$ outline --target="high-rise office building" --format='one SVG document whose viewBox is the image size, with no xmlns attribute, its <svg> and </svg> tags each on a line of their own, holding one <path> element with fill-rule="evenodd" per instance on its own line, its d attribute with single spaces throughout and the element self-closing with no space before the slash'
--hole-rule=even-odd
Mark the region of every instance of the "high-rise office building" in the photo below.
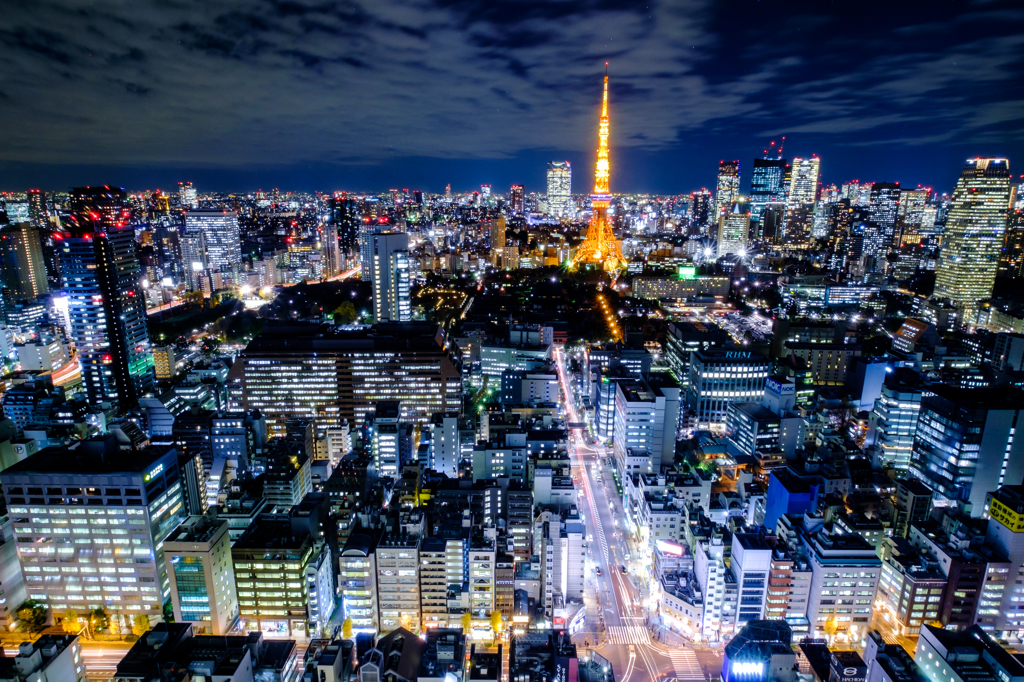
<svg viewBox="0 0 1024 682">
<path fill-rule="evenodd" d="M 48 447 L 1 472 L 0 483 L 17 529 L 15 540 L 30 599 L 38 600 L 58 615 L 70 608 L 81 614 L 102 608 L 124 628 L 130 628 L 136 616 L 146 615 L 151 623 L 160 620 L 165 597 L 169 594 L 169 582 L 162 544 L 177 525 L 183 506 L 176 450 L 171 447 L 154 447 L 143 450 L 121 450 L 114 434 L 92 440 L 81 441 L 70 447 Z"/>
<path fill-rule="evenodd" d="M 933 393 L 922 398 L 912 449 L 909 473 L 935 490 L 937 497 L 971 504 L 973 516 L 981 516 L 986 494 L 1005 484 L 1016 483 L 1024 478 L 1024 435 L 1018 427 L 1022 411 L 1019 390 L 998 392 L 985 389 L 958 389 L 939 385 L 932 388 Z"/>
<path fill-rule="evenodd" d="M 751 211 L 751 220 L 759 223 L 763 210 L 770 204 L 785 205 L 787 187 L 784 184 L 787 160 L 783 158 L 760 158 L 754 159 L 751 177 L 750 197 Z"/>
<path fill-rule="evenodd" d="M 789 189 L 787 198 L 785 228 L 785 241 L 797 245 L 804 244 L 810 235 L 813 219 L 813 212 L 816 201 L 820 162 L 818 156 L 807 159 L 796 157 L 790 169 Z"/>
<path fill-rule="evenodd" d="M 718 217 L 727 214 L 732 208 L 740 192 L 740 160 L 728 161 L 722 160 L 719 165 L 716 194 L 715 198 L 717 209 L 716 213 Z"/>
<path fill-rule="evenodd" d="M 513 214 L 521 215 L 525 213 L 525 189 L 523 185 L 517 185 L 511 185 L 510 196 L 510 209 Z"/>
<path fill-rule="evenodd" d="M 371 274 L 375 322 L 406 322 L 412 320 L 410 294 L 410 274 L 409 269 L 408 234 L 399 232 L 386 232 L 372 236 Z"/>
<path fill-rule="evenodd" d="M 731 208 L 719 217 L 718 236 L 718 256 L 729 254 L 740 256 L 745 254 L 748 241 L 748 236 L 750 228 L 750 203 L 741 200 L 735 202 Z"/>
<path fill-rule="evenodd" d="M 899 183 L 876 182 L 871 186 L 870 202 L 868 210 L 869 222 L 876 236 L 877 242 L 871 245 L 873 251 L 867 252 L 880 258 L 884 257 L 891 248 L 898 245 L 897 226 L 901 196 L 901 191 Z M 869 250 L 866 244 L 865 251 Z"/>
<path fill-rule="evenodd" d="M 178 182 L 178 197 L 180 209 L 191 209 L 197 207 L 198 203 L 197 198 L 197 194 L 192 182 Z"/>
<path fill-rule="evenodd" d="M 788 197 L 788 206 L 792 207 L 799 206 L 813 206 L 817 197 L 817 188 L 820 164 L 820 159 L 815 156 L 809 159 L 794 158 L 791 170 L 791 176 Z"/>
<path fill-rule="evenodd" d="M 4 287 L 12 299 L 16 298 L 35 299 L 46 294 L 49 290 L 40 234 L 38 230 L 28 223 L 20 223 L 0 230 L 0 266 L 2 270 Z"/>
<path fill-rule="evenodd" d="M 340 428 L 344 419 L 353 425 L 361 425 L 380 400 L 402 400 L 403 418 L 426 426 L 437 412 L 462 413 L 462 374 L 461 361 L 443 328 L 426 323 L 400 324 L 378 324 L 370 331 L 325 331 L 314 325 L 291 325 L 269 326 L 247 346 L 231 370 L 241 379 L 239 401 L 245 410 L 259 409 L 274 435 L 280 435 L 288 418 L 315 419 L 318 428 Z"/>
<path fill-rule="evenodd" d="M 691 234 L 705 234 L 706 228 L 711 223 L 712 213 L 713 215 L 711 193 L 705 187 L 701 190 L 690 194 L 689 211 L 691 230 Z"/>
<path fill-rule="evenodd" d="M 205 267 L 213 271 L 227 272 L 240 267 L 242 258 L 238 218 L 234 211 L 215 209 L 210 210 L 189 210 L 185 215 L 186 233 L 191 235 L 202 234 L 205 251 Z"/>
<path fill-rule="evenodd" d="M 549 216 L 561 218 L 571 216 L 573 204 L 571 193 L 571 167 L 568 161 L 553 161 L 548 163 L 547 176 L 547 212 Z"/>
<path fill-rule="evenodd" d="M 917 189 L 901 189 L 899 211 L 897 247 L 908 243 L 908 239 L 913 240 L 919 233 L 925 220 L 925 212 L 931 193 L 931 189 L 918 187 Z M 917 244 L 920 239 L 912 241 Z"/>
<path fill-rule="evenodd" d="M 1011 193 L 1008 160 L 999 158 L 981 158 L 968 160 L 958 181 L 946 220 L 945 235 L 936 274 L 935 297 L 948 299 L 964 312 L 962 318 L 967 323 L 973 325 L 980 301 L 991 296 L 1001 251 L 1005 237 Z"/>
<path fill-rule="evenodd" d="M 128 223 L 129 213 L 124 189 L 104 186 L 76 188 L 72 191 L 69 233 L 61 242 L 61 263 L 64 286 L 68 293 L 71 325 L 82 368 L 82 378 L 88 402 L 97 405 L 105 401 L 116 403 L 123 408 L 133 408 L 141 396 L 153 389 L 154 381 L 152 352 L 141 286 L 141 273 L 136 255 L 134 230 Z"/>
</svg>

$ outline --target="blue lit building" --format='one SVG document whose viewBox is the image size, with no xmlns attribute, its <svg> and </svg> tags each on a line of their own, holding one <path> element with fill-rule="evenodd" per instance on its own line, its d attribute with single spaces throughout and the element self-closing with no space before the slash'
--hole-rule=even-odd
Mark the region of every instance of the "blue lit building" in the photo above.
<svg viewBox="0 0 1024 682">
<path fill-rule="evenodd" d="M 774 530 L 780 518 L 785 514 L 799 514 L 812 513 L 817 509 L 819 490 L 819 485 L 811 480 L 802 478 L 788 470 L 771 471 L 766 496 L 764 527 Z"/>
</svg>

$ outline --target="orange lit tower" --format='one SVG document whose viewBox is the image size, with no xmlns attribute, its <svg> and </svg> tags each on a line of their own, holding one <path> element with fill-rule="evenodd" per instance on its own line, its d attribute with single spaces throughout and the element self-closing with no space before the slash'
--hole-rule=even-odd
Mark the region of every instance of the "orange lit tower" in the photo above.
<svg viewBox="0 0 1024 682">
<path fill-rule="evenodd" d="M 593 211 L 585 240 L 580 246 L 572 260 L 573 267 L 583 264 L 600 264 L 607 270 L 617 270 L 625 265 L 620 243 L 615 237 L 607 217 L 607 210 L 612 199 L 609 187 L 610 168 L 608 143 L 609 135 L 608 86 L 607 63 L 604 80 L 602 106 L 599 128 L 599 144 L 597 155 L 594 192 L 591 198 Z"/>
</svg>

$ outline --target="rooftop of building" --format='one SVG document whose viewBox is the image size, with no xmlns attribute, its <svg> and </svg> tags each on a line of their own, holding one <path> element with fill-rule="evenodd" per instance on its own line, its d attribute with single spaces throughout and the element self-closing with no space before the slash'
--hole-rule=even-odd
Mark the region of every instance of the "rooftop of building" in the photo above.
<svg viewBox="0 0 1024 682">
<path fill-rule="evenodd" d="M 473 651 L 470 657 L 468 680 L 493 680 L 501 678 L 502 662 L 502 658 L 500 653 L 501 645 L 499 645 L 499 653 L 494 653 L 478 651 Z"/>
<path fill-rule="evenodd" d="M 959 673 L 960 669 L 967 668 L 972 682 L 979 682 L 986 679 L 999 680 L 1017 680 L 1024 679 L 1024 664 L 1005 649 L 994 639 L 977 625 L 973 625 L 963 630 L 953 631 L 935 627 L 927 623 L 922 625 L 921 640 L 927 641 L 938 650 L 939 654 L 945 658 L 948 665 Z"/>
<path fill-rule="evenodd" d="M 81 474 L 92 475 L 122 473 L 141 473 L 152 468 L 157 461 L 174 451 L 173 446 L 156 446 L 135 450 L 123 450 L 119 448 L 116 436 L 109 434 L 104 436 L 78 442 L 68 446 L 50 446 L 6 468 L 3 474 Z"/>
<path fill-rule="evenodd" d="M 287 515 L 260 515 L 246 530 L 233 545 L 234 550 L 268 549 L 299 550 L 311 542 L 311 538 L 308 532 L 297 532 Z"/>
<path fill-rule="evenodd" d="M 465 653 L 465 637 L 460 629 L 433 628 L 426 631 L 426 646 L 422 653 L 418 677 L 444 677 L 447 672 L 461 673 Z"/>
<path fill-rule="evenodd" d="M 190 516 L 169 535 L 165 541 L 165 545 L 169 543 L 194 543 L 198 544 L 210 542 L 222 529 L 226 529 L 228 522 L 201 515 Z"/>
<path fill-rule="evenodd" d="M 1024 514 L 1024 485 L 1004 485 L 992 493 L 992 498 L 997 500 L 1017 513 Z"/>
<path fill-rule="evenodd" d="M 769 544 L 765 536 L 760 533 L 735 533 L 733 536 L 735 542 L 741 545 L 744 550 L 751 550 L 770 551 L 773 549 L 771 544 Z"/>
<path fill-rule="evenodd" d="M 780 422 L 779 416 L 759 403 L 753 402 L 745 403 L 730 403 L 730 409 L 734 409 L 742 414 L 759 423 L 774 422 Z"/>
<path fill-rule="evenodd" d="M 445 331 L 438 325 L 428 322 L 406 322 L 402 323 L 380 323 L 368 329 L 348 330 L 333 326 L 307 323 L 269 323 L 260 334 L 249 343 L 244 353 L 334 352 L 388 350 L 428 351 L 438 352 L 444 350 L 448 343 Z"/>
<path fill-rule="evenodd" d="M 785 621 L 769 620 L 754 620 L 748 622 L 743 628 L 725 647 L 725 654 L 729 661 L 746 660 L 764 660 L 776 654 L 792 653 L 791 643 L 792 639 L 792 629 Z"/>
</svg>

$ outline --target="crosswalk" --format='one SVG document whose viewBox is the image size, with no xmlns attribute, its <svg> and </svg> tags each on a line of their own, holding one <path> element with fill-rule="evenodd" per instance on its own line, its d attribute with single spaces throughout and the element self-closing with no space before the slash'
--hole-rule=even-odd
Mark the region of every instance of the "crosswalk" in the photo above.
<svg viewBox="0 0 1024 682">
<path fill-rule="evenodd" d="M 640 645 L 649 644 L 650 640 L 650 635 L 648 629 L 642 626 L 609 626 L 608 630 L 611 644 L 638 644 Z"/>
<path fill-rule="evenodd" d="M 674 667 L 677 679 L 681 682 L 701 680 L 703 682 L 706 678 L 699 663 L 695 652 L 691 649 L 681 649 L 671 650 L 668 655 Z"/>
</svg>

